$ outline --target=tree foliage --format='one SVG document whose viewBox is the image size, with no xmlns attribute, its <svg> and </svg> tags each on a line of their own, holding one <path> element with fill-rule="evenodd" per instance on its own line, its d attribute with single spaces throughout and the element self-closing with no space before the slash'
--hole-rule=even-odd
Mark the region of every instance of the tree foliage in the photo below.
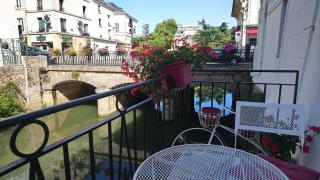
<svg viewBox="0 0 320 180">
<path fill-rule="evenodd" d="M 157 24 L 155 28 L 154 32 L 150 33 L 148 37 L 144 38 L 143 36 L 138 36 L 133 38 L 132 40 L 132 44 L 136 45 L 138 44 L 142 44 L 146 43 L 151 45 L 154 46 L 162 46 L 167 48 L 171 48 L 170 47 L 166 47 L 167 45 L 166 41 L 170 41 L 174 39 L 174 34 L 176 33 L 178 25 L 174 19 L 167 19 Z"/>
<path fill-rule="evenodd" d="M 225 22 L 224 22 L 219 26 L 212 26 L 208 24 L 207 25 L 204 19 L 203 20 L 198 22 L 198 23 L 201 27 L 201 31 L 200 29 L 193 37 L 193 39 L 195 42 L 199 42 L 202 46 L 219 47 L 221 48 L 224 45 L 232 41 L 232 36 L 233 30 L 231 29 L 229 29 L 228 24 Z"/>
<path fill-rule="evenodd" d="M 20 101 L 19 97 L 21 94 L 20 90 L 19 89 L 15 83 L 11 81 L 8 81 L 4 86 L 0 87 L 0 119 L 8 117 L 17 115 L 23 112 L 24 112 L 24 107 L 22 103 Z"/>
</svg>

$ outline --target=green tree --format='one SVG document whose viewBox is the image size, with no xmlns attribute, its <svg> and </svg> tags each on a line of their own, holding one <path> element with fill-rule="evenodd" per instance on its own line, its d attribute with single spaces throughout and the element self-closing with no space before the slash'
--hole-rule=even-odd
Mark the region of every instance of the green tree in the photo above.
<svg viewBox="0 0 320 180">
<path fill-rule="evenodd" d="M 176 21 L 173 19 L 167 19 L 156 25 L 154 32 L 151 33 L 149 39 L 148 37 L 148 41 L 151 45 L 158 46 L 167 46 L 166 41 L 169 41 L 174 39 L 174 35 L 176 32 L 178 27 Z M 167 48 L 169 48 L 168 46 Z"/>
<path fill-rule="evenodd" d="M 4 86 L 0 87 L 0 119 L 8 117 L 17 115 L 23 112 L 24 112 L 24 107 L 19 98 L 20 95 L 21 97 L 21 93 L 19 89 L 15 83 L 11 81 L 8 81 Z"/>
<path fill-rule="evenodd" d="M 201 31 L 200 29 L 193 37 L 193 39 L 195 42 L 199 42 L 202 46 L 219 47 L 224 47 L 222 46 L 228 43 L 232 40 L 232 34 L 233 30 L 231 29 L 229 29 L 228 24 L 225 22 L 224 22 L 219 26 L 210 26 L 208 23 L 207 25 L 204 19 L 203 20 L 198 22 L 201 27 Z"/>
<path fill-rule="evenodd" d="M 137 37 L 133 37 L 131 41 L 132 45 L 136 45 L 141 44 L 146 42 L 146 39 L 142 36 L 135 36 Z"/>
</svg>

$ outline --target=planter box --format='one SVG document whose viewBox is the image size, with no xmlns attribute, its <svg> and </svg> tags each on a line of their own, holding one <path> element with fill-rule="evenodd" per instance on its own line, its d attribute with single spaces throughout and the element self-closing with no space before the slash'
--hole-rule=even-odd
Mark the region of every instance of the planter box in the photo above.
<svg viewBox="0 0 320 180">
<path fill-rule="evenodd" d="M 189 64 L 187 64 L 182 61 L 177 61 L 173 63 L 167 65 L 159 71 L 160 77 L 166 76 L 169 75 L 170 77 L 166 79 L 162 80 L 162 84 L 164 89 L 167 90 L 169 90 L 173 88 L 183 88 L 187 86 L 187 85 L 191 83 L 192 79 L 191 65 Z"/>
</svg>

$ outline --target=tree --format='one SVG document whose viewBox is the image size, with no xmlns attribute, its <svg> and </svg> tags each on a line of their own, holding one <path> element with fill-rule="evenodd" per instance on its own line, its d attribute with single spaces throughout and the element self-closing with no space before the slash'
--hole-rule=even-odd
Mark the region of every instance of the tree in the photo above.
<svg viewBox="0 0 320 180">
<path fill-rule="evenodd" d="M 21 102 L 19 98 L 20 95 L 21 97 L 21 93 L 19 89 L 15 83 L 11 81 L 8 81 L 4 86 L 0 87 L 0 119 L 8 117 L 17 115 L 23 112 L 24 112 L 23 104 Z"/>
<path fill-rule="evenodd" d="M 173 19 L 167 19 L 156 25 L 154 32 L 151 33 L 149 39 L 148 37 L 148 41 L 151 45 L 158 46 L 163 46 L 167 45 L 166 42 L 174 39 L 174 35 L 176 32 L 178 27 L 176 21 Z M 167 48 L 169 48 L 168 46 Z"/>
<path fill-rule="evenodd" d="M 198 23 L 201 27 L 201 31 L 200 29 L 193 37 L 194 42 L 198 42 L 203 46 L 217 47 L 221 47 L 226 44 L 230 42 L 232 39 L 232 29 L 229 29 L 227 24 L 228 23 L 224 22 L 219 26 L 210 26 L 208 23 L 207 25 L 204 19 L 203 20 L 198 22 Z"/>
<path fill-rule="evenodd" d="M 131 41 L 132 45 L 136 45 L 146 42 L 146 39 L 142 36 L 135 36 L 137 37 L 133 37 Z"/>
</svg>

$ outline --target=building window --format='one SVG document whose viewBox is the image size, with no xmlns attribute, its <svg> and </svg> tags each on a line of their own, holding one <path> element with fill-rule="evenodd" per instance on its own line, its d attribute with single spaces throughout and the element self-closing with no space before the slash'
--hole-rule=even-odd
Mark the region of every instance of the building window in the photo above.
<svg viewBox="0 0 320 180">
<path fill-rule="evenodd" d="M 38 22 L 39 32 L 44 32 L 45 30 L 45 23 L 43 19 L 42 18 L 38 18 Z"/>
<path fill-rule="evenodd" d="M 83 16 L 86 17 L 86 6 L 83 6 Z"/>
<path fill-rule="evenodd" d="M 16 7 L 21 7 L 21 0 L 16 0 Z"/>
<path fill-rule="evenodd" d="M 287 6 L 288 0 L 282 0 L 282 5 L 280 21 L 279 32 L 278 36 L 278 40 L 277 53 L 276 57 L 279 58 L 281 49 L 283 44 L 281 43 L 283 43 L 283 39 L 284 27 L 287 11 Z"/>
<path fill-rule="evenodd" d="M 43 7 L 42 0 L 37 0 L 37 10 L 43 10 Z"/>
<path fill-rule="evenodd" d="M 102 27 L 101 19 L 99 19 L 99 27 Z"/>
<path fill-rule="evenodd" d="M 64 11 L 63 5 L 64 1 L 65 0 L 59 0 L 59 11 Z"/>
<path fill-rule="evenodd" d="M 61 18 L 60 20 L 61 30 L 62 33 L 66 33 L 67 32 L 66 25 L 66 19 Z"/>
<path fill-rule="evenodd" d="M 119 32 L 119 23 L 115 23 L 115 27 L 114 31 L 117 32 Z"/>
<path fill-rule="evenodd" d="M 98 4 L 98 13 L 102 14 L 101 13 L 100 4 L 99 6 Z"/>
<path fill-rule="evenodd" d="M 23 33 L 24 29 L 24 25 L 23 20 L 22 18 L 19 18 L 17 19 L 18 23 L 18 27 L 19 35 Z"/>
<path fill-rule="evenodd" d="M 84 24 L 84 33 L 86 34 L 90 33 L 88 31 L 88 24 Z"/>
</svg>

